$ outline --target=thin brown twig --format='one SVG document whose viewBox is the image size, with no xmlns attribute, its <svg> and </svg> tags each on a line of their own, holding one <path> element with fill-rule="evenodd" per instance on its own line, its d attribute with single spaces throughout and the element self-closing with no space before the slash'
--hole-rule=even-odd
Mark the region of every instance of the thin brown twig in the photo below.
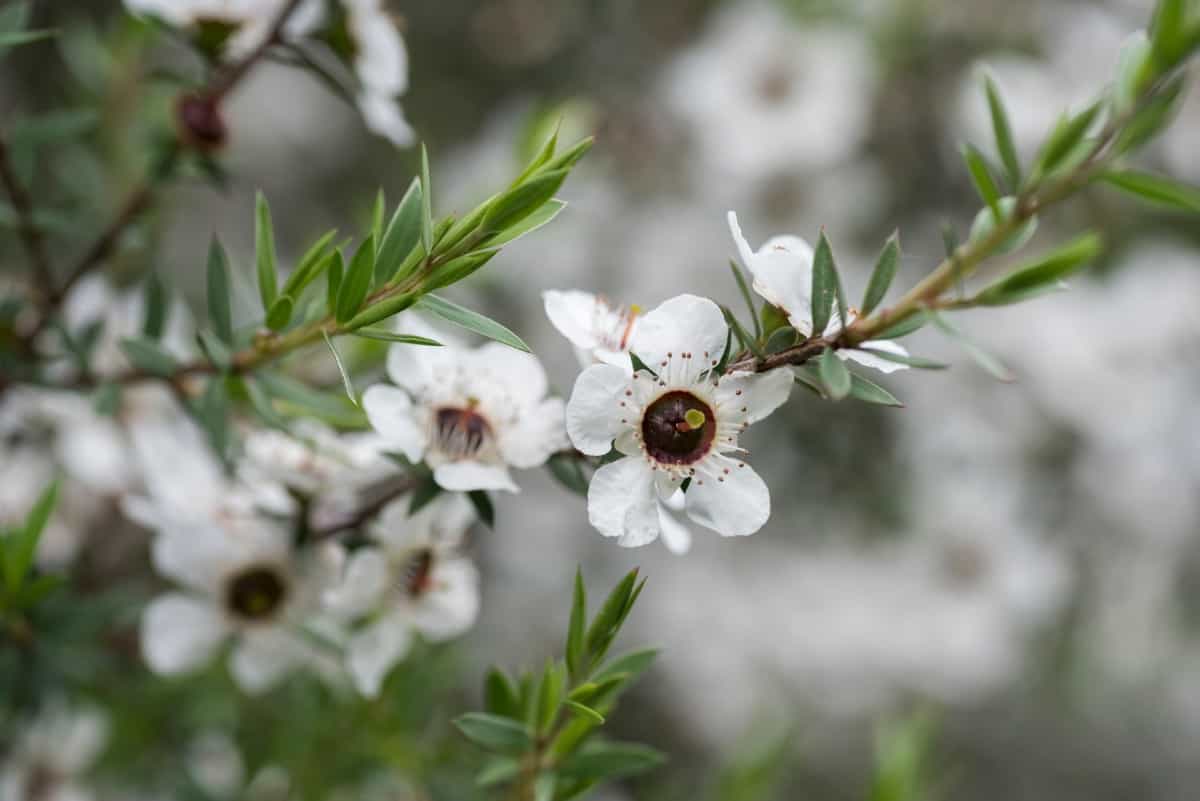
<svg viewBox="0 0 1200 801">
<path fill-rule="evenodd" d="M 308 542 L 311 543 L 333 537 L 343 532 L 357 529 L 373 518 L 388 504 L 416 488 L 421 480 L 410 475 L 398 480 L 391 486 L 364 504 L 351 515 L 320 525 L 310 525 L 308 532 Z"/>
</svg>

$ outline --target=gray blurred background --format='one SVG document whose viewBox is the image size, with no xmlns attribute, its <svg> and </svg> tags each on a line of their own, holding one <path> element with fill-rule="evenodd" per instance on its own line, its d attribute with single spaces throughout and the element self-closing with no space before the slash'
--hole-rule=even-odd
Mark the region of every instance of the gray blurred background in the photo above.
<svg viewBox="0 0 1200 801">
<path fill-rule="evenodd" d="M 881 380 L 907 408 L 825 403 L 805 393 L 748 435 L 751 460 L 772 488 L 773 519 L 751 540 L 725 540 L 698 529 L 692 554 L 675 558 L 659 545 L 623 551 L 588 528 L 584 503 L 540 472 L 521 476 L 522 494 L 498 498 L 498 528 L 477 533 L 473 546 L 485 578 L 485 614 L 465 645 L 472 677 L 489 661 L 535 664 L 558 647 L 575 563 L 597 587 L 637 564 L 650 578 L 624 643 L 660 643 L 665 654 L 612 723 L 620 731 L 672 753 L 672 765 L 628 792 L 642 798 L 696 799 L 717 769 L 782 736 L 788 753 L 777 797 L 836 801 L 864 796 L 874 722 L 928 703 L 940 717 L 937 757 L 949 799 L 1195 799 L 1200 766 L 1200 228 L 1098 190 L 1048 214 L 1030 248 L 1042 249 L 1091 224 L 1107 234 L 1106 258 L 1065 292 L 1018 307 L 961 315 L 962 327 L 1011 365 L 1018 382 L 997 384 L 936 335 L 921 331 L 906 343 L 918 353 L 955 362 L 948 372 L 901 373 Z M 1008 102 L 1020 150 L 1030 155 L 1061 110 L 1085 100 L 1110 80 L 1122 39 L 1147 22 L 1151 0 L 1068 2 L 1064 0 L 443 0 L 393 4 L 404 18 L 413 80 L 405 111 L 431 150 L 436 211 L 464 211 L 510 176 L 560 113 L 571 136 L 595 132 L 598 144 L 562 192 L 570 205 L 554 224 L 516 244 L 452 294 L 516 329 L 544 360 L 554 385 L 566 395 L 578 370 L 572 352 L 541 314 L 541 290 L 582 288 L 647 307 L 681 291 L 701 292 L 740 309 L 726 261 L 735 253 L 723 218 L 734 208 L 752 244 L 784 232 L 813 239 L 824 225 L 852 296 L 860 293 L 884 238 L 898 227 L 904 252 L 899 282 L 911 283 L 941 260 L 943 220 L 964 235 L 977 206 L 956 149 L 963 138 L 991 148 L 978 70 L 988 64 Z M 199 185 L 176 188 L 119 275 L 152 264 L 194 301 L 202 299 L 202 255 L 213 230 L 244 266 L 251 260 L 253 191 L 261 186 L 271 200 L 285 262 L 331 225 L 348 229 L 365 219 L 378 184 L 395 200 L 412 177 L 415 158 L 365 134 L 358 116 L 308 75 L 270 66 L 246 83 L 229 108 L 228 193 Z M 1145 154 L 1147 167 L 1199 182 L 1200 98 L 1191 96 L 1175 126 Z M 1 110 L 55 105 L 65 92 L 37 59 L 19 59 L 0 72 Z M 43 18 L 116 26 L 116 4 L 35 1 Z M 133 178 L 141 141 L 110 141 L 108 173 L 87 178 L 117 188 Z M 156 68 L 154 61 L 119 69 L 133 84 L 99 87 L 113 116 L 151 91 L 131 77 Z M 331 363 L 313 376 L 336 382 Z M 170 50 L 152 56 L 174 67 Z"/>
</svg>

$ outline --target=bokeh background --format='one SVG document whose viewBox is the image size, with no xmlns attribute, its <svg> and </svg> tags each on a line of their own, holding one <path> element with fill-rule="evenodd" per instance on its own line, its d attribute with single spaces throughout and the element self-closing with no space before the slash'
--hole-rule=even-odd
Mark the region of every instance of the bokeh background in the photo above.
<svg viewBox="0 0 1200 801">
<path fill-rule="evenodd" d="M 943 797 L 984 801 L 1194 799 L 1200 772 L 1200 232 L 1192 220 L 1138 206 L 1110 192 L 1091 191 L 1045 217 L 1031 248 L 1043 248 L 1088 225 L 1103 230 L 1109 247 L 1102 262 L 1065 292 L 1023 306 L 963 314 L 961 326 L 1010 365 L 1018 381 L 998 384 L 932 332 L 912 336 L 911 350 L 955 363 L 950 371 L 894 374 L 882 380 L 906 408 L 825 403 L 803 392 L 747 438 L 753 462 L 772 488 L 773 519 L 751 540 L 724 540 L 699 530 L 691 554 L 676 558 L 660 546 L 620 550 L 588 527 L 584 503 L 540 471 L 522 477 L 522 494 L 498 498 L 496 530 L 477 530 L 471 544 L 484 576 L 484 611 L 476 629 L 390 700 L 395 714 L 442 716 L 471 704 L 485 664 L 534 665 L 559 648 L 575 564 L 597 588 L 638 564 L 650 579 L 623 643 L 661 645 L 663 656 L 610 723 L 616 732 L 670 752 L 671 764 L 649 777 L 605 792 L 604 799 L 856 799 L 866 794 L 877 722 L 924 707 L 938 718 L 935 759 Z M 1007 99 L 1020 149 L 1030 155 L 1062 109 L 1082 103 L 1111 79 L 1121 41 L 1148 20 L 1150 0 L 485 0 L 394 3 L 404 20 L 413 80 L 404 108 L 431 151 L 436 208 L 463 212 L 513 174 L 559 116 L 571 136 L 595 132 L 598 144 L 562 191 L 570 205 L 554 224 L 519 242 L 452 294 L 518 330 L 544 361 L 559 392 L 567 394 L 578 369 L 572 352 L 541 313 L 541 290 L 581 288 L 647 307 L 681 291 L 699 292 L 741 308 L 726 262 L 734 253 L 724 213 L 736 209 L 752 243 L 780 233 L 830 237 L 851 295 L 860 293 L 886 235 L 899 228 L 904 255 L 899 282 L 911 283 L 941 260 L 944 221 L 964 234 L 978 206 L 958 155 L 958 142 L 991 143 L 978 72 L 986 63 Z M 366 134 L 356 113 L 305 73 L 269 64 L 240 89 L 228 110 L 227 191 L 196 181 L 177 186 L 109 268 L 121 280 L 152 266 L 199 309 L 207 239 L 217 231 L 238 264 L 252 263 L 254 190 L 271 199 L 283 262 L 293 259 L 324 229 L 363 222 L 379 185 L 397 199 L 412 176 L 416 158 Z M 192 68 L 185 54 L 128 22 L 117 3 L 36 1 L 37 20 L 65 29 L 64 45 L 10 55 L 0 70 L 0 120 L 61 105 L 98 102 L 103 111 L 86 156 L 68 151 L 45 172 L 81 228 L 96 227 L 139 172 L 172 88 L 158 73 Z M 207 719 L 187 702 L 193 684 L 151 689 L 113 678 L 108 694 L 156 711 L 124 725 L 118 747 L 147 748 L 154 731 L 176 733 L 158 745 L 178 750 Z M 1200 181 L 1200 98 L 1189 97 L 1175 126 L 1144 155 L 1147 167 Z M 102 516 L 89 547 L 93 564 L 144 548 L 137 534 Z M 275 714 L 266 703 L 208 710 L 208 717 Z M 747 764 L 769 774 L 763 790 L 728 779 Z M 136 621 L 136 604 L 103 591 L 117 621 Z M 319 357 L 308 376 L 336 386 L 334 367 Z M 450 780 L 433 798 L 466 798 L 469 791 Z M 19 263 L 12 238 L 4 237 L 4 266 Z"/>
</svg>

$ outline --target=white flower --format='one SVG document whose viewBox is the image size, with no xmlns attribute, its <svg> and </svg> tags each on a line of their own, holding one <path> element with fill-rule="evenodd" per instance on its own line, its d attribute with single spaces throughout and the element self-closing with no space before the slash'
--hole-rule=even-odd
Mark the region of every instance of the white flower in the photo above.
<svg viewBox="0 0 1200 801">
<path fill-rule="evenodd" d="M 397 472 L 396 465 L 383 455 L 383 439 L 376 434 L 355 432 L 340 434 L 319 421 L 305 418 L 296 422 L 289 433 L 273 429 L 255 429 L 243 438 L 244 455 L 238 471 L 244 480 L 250 481 L 264 478 L 307 495 L 316 495 L 324 493 L 348 494 Z"/>
<path fill-rule="evenodd" d="M 365 392 L 362 404 L 374 429 L 413 463 L 424 459 L 434 471 L 434 479 L 442 488 L 454 491 L 487 490 L 519 491 L 507 467 L 530 468 L 542 465 L 551 454 L 565 446 L 562 399 L 546 398 L 547 378 L 541 365 L 535 356 L 492 341 L 473 350 L 448 343 L 440 348 L 393 344 L 388 357 L 388 374 L 398 387 L 374 385 Z M 402 327 L 409 331 L 420 324 L 413 315 L 405 315 Z M 446 342 L 444 334 L 436 333 L 438 340 Z"/>
<path fill-rule="evenodd" d="M 397 99 L 408 90 L 408 55 L 403 39 L 382 0 L 342 0 L 346 13 L 346 28 L 354 49 L 353 56 L 354 68 L 360 83 L 359 107 L 368 128 L 373 132 L 388 139 L 398 147 L 410 146 L 415 140 L 415 134 L 405 119 Z"/>
<path fill-rule="evenodd" d="M 729 211 L 728 223 L 742 262 L 753 278 L 752 288 L 770 304 L 782 310 L 792 326 L 805 337 L 813 336 L 813 323 L 811 313 L 811 294 L 813 250 L 803 238 L 787 235 L 772 237 L 757 252 L 751 249 L 741 231 L 735 212 Z M 861 348 L 842 348 L 835 352 L 841 360 L 850 360 L 885 373 L 907 369 L 907 365 L 875 355 L 864 348 L 907 356 L 907 349 L 889 340 L 872 340 L 861 343 Z M 834 307 L 827 326 L 821 335 L 828 337 L 835 335 L 843 328 L 838 311 Z M 855 313 L 851 309 L 849 323 L 855 319 Z"/>
<path fill-rule="evenodd" d="M 347 644 L 347 667 L 359 691 L 369 697 L 376 697 L 389 670 L 408 653 L 415 632 L 434 642 L 454 638 L 469 629 L 479 613 L 479 574 L 470 560 L 458 554 L 463 536 L 473 519 L 471 504 L 461 494 L 444 494 L 409 516 L 409 499 L 398 500 L 386 507 L 369 532 L 375 544 L 355 551 L 348 561 L 341 585 L 325 595 L 327 604 L 341 619 L 366 621 L 350 637 Z"/>
<path fill-rule="evenodd" d="M 860 32 L 826 25 L 800 25 L 787 17 L 775 3 L 761 1 L 731 4 L 711 17 L 708 32 L 695 44 L 682 52 L 666 68 L 661 92 L 664 106 L 687 123 L 706 171 L 719 174 L 724 180 L 760 182 L 791 172 L 819 170 L 849 159 L 857 152 L 868 134 L 876 71 L 869 46 Z"/>
<path fill-rule="evenodd" d="M 717 375 L 713 372 L 725 347 L 728 329 L 720 309 L 711 300 L 683 294 L 665 302 L 642 318 L 631 349 L 657 376 L 643 369 L 631 375 L 620 367 L 602 364 L 588 368 L 578 377 L 567 408 L 567 430 L 576 448 L 588 455 L 605 455 L 613 444 L 625 456 L 596 470 L 588 491 L 589 521 L 604 535 L 618 538 L 619 545 L 631 547 L 647 544 L 662 534 L 660 499 L 669 499 L 690 479 L 684 498 L 688 518 L 725 536 L 750 535 L 759 529 L 769 517 L 770 501 L 766 485 L 753 469 L 737 458 L 739 433 L 748 425 L 767 416 L 786 400 L 794 380 L 789 370 L 781 369 L 762 374 Z"/>
<path fill-rule="evenodd" d="M 225 55 L 234 58 L 242 57 L 261 45 L 270 34 L 275 21 L 286 6 L 287 0 L 125 0 L 125 6 L 133 14 L 154 17 L 175 28 L 192 28 L 206 24 L 218 24 L 228 26 L 233 31 L 225 47 Z M 286 38 L 295 39 L 311 33 L 324 18 L 323 0 L 302 0 L 298 7 L 292 11 L 282 32 Z"/>
<path fill-rule="evenodd" d="M 287 502 L 274 487 L 248 489 L 227 478 L 198 431 L 184 418 L 148 421 L 134 430 L 134 442 L 145 476 L 149 496 L 125 496 L 122 507 L 132 519 L 156 532 L 151 554 L 157 571 L 181 585 L 182 590 L 165 593 L 149 604 L 142 618 L 141 639 L 143 654 L 153 671 L 168 675 L 183 673 L 207 663 L 227 638 L 236 638 L 230 666 L 235 680 L 248 693 L 266 690 L 296 667 L 307 666 L 327 673 L 329 665 L 308 635 L 326 622 L 315 618 L 321 595 L 340 570 L 340 550 L 332 546 L 297 552 L 283 520 L 262 513 L 261 502 Z"/>
<path fill-rule="evenodd" d="M 109 723 L 104 713 L 97 707 L 70 708 L 62 699 L 55 699 L 30 725 L 18 730 L 16 741 L 6 760 L 0 764 L 0 800 L 11 801 L 36 798 L 40 801 L 91 801 L 93 793 L 81 784 L 81 780 L 103 750 L 108 738 Z"/>
<path fill-rule="evenodd" d="M 193 739 L 187 747 L 185 766 L 189 776 L 209 796 L 219 799 L 232 798 L 244 789 L 246 777 L 245 763 L 232 737 L 222 730 L 213 729 L 204 732 Z"/>
<path fill-rule="evenodd" d="M 565 291 L 552 290 L 543 292 L 545 313 L 555 328 L 575 346 L 581 366 L 587 367 L 597 362 L 628 367 L 630 363 L 628 352 L 641 310 L 638 306 L 622 307 L 613 304 L 603 297 L 586 292 L 575 290 Z"/>
</svg>

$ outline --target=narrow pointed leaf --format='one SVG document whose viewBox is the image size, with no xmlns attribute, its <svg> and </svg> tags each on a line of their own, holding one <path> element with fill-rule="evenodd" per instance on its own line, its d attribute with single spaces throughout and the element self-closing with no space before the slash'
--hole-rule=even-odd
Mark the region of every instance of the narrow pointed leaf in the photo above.
<svg viewBox="0 0 1200 801">
<path fill-rule="evenodd" d="M 379 244 L 379 250 L 376 259 L 376 285 L 382 285 L 390 281 L 395 277 L 406 258 L 421 241 L 423 212 L 423 195 L 420 179 L 414 179 L 410 184 L 394 213 Z"/>
<path fill-rule="evenodd" d="M 524 726 L 506 717 L 477 713 L 469 713 L 454 720 L 454 724 L 464 736 L 475 744 L 489 751 L 512 754 L 523 754 L 531 745 L 531 740 Z"/>
<path fill-rule="evenodd" d="M 260 295 L 264 312 L 270 309 L 278 295 L 277 280 L 277 262 L 273 226 L 269 207 L 265 197 L 260 191 L 256 196 L 256 270 Z"/>
<path fill-rule="evenodd" d="M 1001 196 L 983 156 L 973 145 L 966 143 L 962 149 L 962 155 L 968 169 L 977 192 L 991 210 L 995 216 L 999 217 L 998 201 Z"/>
<path fill-rule="evenodd" d="M 763 333 L 758 310 L 745 277 L 737 263 L 731 260 L 729 264 L 740 293 L 748 308 L 754 329 L 755 341 L 761 339 Z"/>
<path fill-rule="evenodd" d="M 8 546 L 5 553 L 4 566 L 6 583 L 10 590 L 17 590 L 32 565 L 37 546 L 46 525 L 57 503 L 58 491 L 58 482 L 54 481 L 46 488 L 26 517 L 22 526 L 17 532 L 9 536 L 16 538 Z"/>
<path fill-rule="evenodd" d="M 1016 380 L 1010 370 L 997 358 L 976 344 L 949 322 L 944 315 L 936 312 L 930 312 L 930 316 L 935 325 L 947 335 L 958 343 L 979 366 L 999 381 L 1008 382 Z"/>
<path fill-rule="evenodd" d="M 994 138 L 998 154 L 1005 169 L 1010 189 L 1015 193 L 1021 184 L 1021 169 L 1008 116 L 998 89 L 990 75 L 985 74 L 983 80 L 985 92 L 990 114 Z"/>
<path fill-rule="evenodd" d="M 431 184 L 428 155 L 426 147 L 422 144 L 421 151 L 420 183 L 421 189 L 421 240 L 427 253 L 433 253 L 434 231 L 432 212 L 432 203 Z"/>
<path fill-rule="evenodd" d="M 583 669 L 586 655 L 585 650 L 586 620 L 586 591 L 582 577 L 581 570 L 577 568 L 574 585 L 573 600 L 570 616 L 565 651 L 565 658 L 571 678 L 577 678 Z"/>
<path fill-rule="evenodd" d="M 564 201 L 552 198 L 544 203 L 537 209 L 518 223 L 510 226 L 502 232 L 487 239 L 486 244 L 488 248 L 495 248 L 513 242 L 551 222 L 568 205 Z"/>
<path fill-rule="evenodd" d="M 605 718 L 597 711 L 576 701 L 568 699 L 563 704 L 577 714 L 589 719 L 599 725 L 605 723 Z"/>
<path fill-rule="evenodd" d="M 384 231 L 384 220 L 386 212 L 386 196 L 382 187 L 378 189 L 371 216 L 372 226 L 372 240 L 377 248 L 382 242 Z"/>
<path fill-rule="evenodd" d="M 281 295 L 275 300 L 266 316 L 267 327 L 273 331 L 282 331 L 290 323 L 294 309 L 294 301 L 289 295 Z"/>
<path fill-rule="evenodd" d="M 334 344 L 326 331 L 322 331 L 322 335 L 333 357 L 342 379 L 345 391 L 349 399 L 357 406 L 358 402 L 353 385 L 342 359 Z"/>
<path fill-rule="evenodd" d="M 888 239 L 880 253 L 864 294 L 861 310 L 861 315 L 865 317 L 871 313 L 882 300 L 895 277 L 899 259 L 899 252 L 898 235 L 894 232 Z"/>
<path fill-rule="evenodd" d="M 1103 246 L 1102 238 L 1096 233 L 1087 233 L 1060 247 L 1038 260 L 1022 267 L 990 285 L 977 294 L 974 301 L 982 305 L 1002 305 L 1017 302 L 1054 287 L 1063 279 L 1097 257 L 1101 253 Z"/>
<path fill-rule="evenodd" d="M 414 296 L 406 293 L 387 297 L 372 304 L 345 323 L 345 330 L 355 332 L 361 328 L 380 322 L 399 313 L 412 306 L 415 301 Z"/>
<path fill-rule="evenodd" d="M 827 239 L 822 230 L 814 255 L 811 294 L 811 316 L 813 323 L 812 335 L 816 337 L 822 336 L 828 325 L 831 313 L 838 296 L 837 287 L 837 279 L 832 252 Z"/>
<path fill-rule="evenodd" d="M 868 343 L 862 343 L 857 349 L 883 359 L 918 369 L 933 369 L 937 370 L 949 368 L 948 364 L 910 355 L 904 355 L 870 347 Z"/>
<path fill-rule="evenodd" d="M 832 348 L 826 348 L 819 359 L 818 365 L 821 379 L 831 400 L 837 401 L 843 399 L 850 393 L 852 386 L 851 374 L 843 362 Z"/>
<path fill-rule="evenodd" d="M 343 277 L 337 296 L 335 317 L 338 322 L 345 322 L 351 319 L 359 310 L 369 292 L 374 275 L 375 246 L 373 238 L 369 238 L 360 244 Z"/>
<path fill-rule="evenodd" d="M 850 397 L 869 403 L 893 407 L 903 407 L 903 403 L 887 390 L 864 377 L 856 373 L 851 373 L 851 388 L 849 393 Z"/>
<path fill-rule="evenodd" d="M 487 317 L 434 295 L 425 295 L 417 301 L 416 306 L 456 325 L 525 352 L 530 352 L 530 348 L 512 331 Z"/>
<path fill-rule="evenodd" d="M 120 341 L 119 345 L 124 354 L 135 367 L 151 374 L 162 376 L 167 376 L 174 372 L 177 365 L 175 359 L 158 345 L 152 341 L 142 338 L 127 338 Z"/>
<path fill-rule="evenodd" d="M 1105 172 L 1101 179 L 1123 191 L 1144 201 L 1185 211 L 1195 214 L 1200 214 L 1200 188 L 1185 185 L 1167 177 L 1133 170 Z"/>
<path fill-rule="evenodd" d="M 215 235 L 210 242 L 207 265 L 207 299 L 208 313 L 214 331 L 221 341 L 229 345 L 233 340 L 230 281 L 228 262 L 223 248 Z"/>
<path fill-rule="evenodd" d="M 490 204 L 480 224 L 480 229 L 486 234 L 498 234 L 523 221 L 546 203 L 550 201 L 561 186 L 569 171 L 564 169 L 540 173 L 521 184 L 503 193 Z"/>
<path fill-rule="evenodd" d="M 336 228 L 329 231 L 314 243 L 305 253 L 285 282 L 281 292 L 294 298 L 299 298 L 302 291 L 324 271 L 331 263 L 331 244 L 337 233 Z"/>
<path fill-rule="evenodd" d="M 394 332 L 387 329 L 369 327 L 357 328 L 352 331 L 352 335 L 374 340 L 421 346 L 440 347 L 443 343 L 430 338 L 419 336 Z"/>
<path fill-rule="evenodd" d="M 330 316 L 335 316 L 337 308 L 337 304 L 344 272 L 344 261 L 340 251 L 335 250 L 326 274 L 327 287 L 326 292 L 326 307 Z"/>
</svg>

